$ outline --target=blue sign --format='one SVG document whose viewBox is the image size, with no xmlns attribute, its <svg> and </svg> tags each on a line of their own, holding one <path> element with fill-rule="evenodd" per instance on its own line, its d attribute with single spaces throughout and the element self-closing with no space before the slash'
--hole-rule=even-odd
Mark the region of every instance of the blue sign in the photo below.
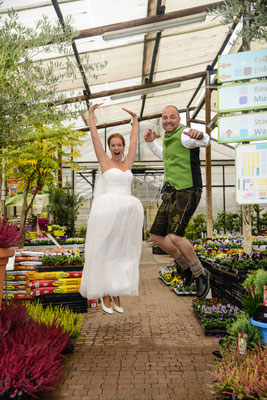
<svg viewBox="0 0 267 400">
<path fill-rule="evenodd" d="M 218 82 L 224 82 L 244 80 L 253 79 L 251 78 L 267 77 L 267 48 L 258 50 L 243 52 L 238 53 L 219 56 L 218 65 Z"/>
</svg>

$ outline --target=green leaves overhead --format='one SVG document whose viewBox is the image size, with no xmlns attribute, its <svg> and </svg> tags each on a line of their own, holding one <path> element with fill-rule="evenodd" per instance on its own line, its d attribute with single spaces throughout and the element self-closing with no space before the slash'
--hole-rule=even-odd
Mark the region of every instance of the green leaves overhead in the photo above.
<svg viewBox="0 0 267 400">
<path fill-rule="evenodd" d="M 0 146 L 4 147 L 12 140 L 16 140 L 28 134 L 30 128 L 38 121 L 42 124 L 47 125 L 58 123 L 76 116 L 81 112 L 81 104 L 77 103 L 71 105 L 63 104 L 68 94 L 63 92 L 58 92 L 60 83 L 80 78 L 80 73 L 74 57 L 71 45 L 76 33 L 71 26 L 71 19 L 66 17 L 65 22 L 66 29 L 63 29 L 59 22 L 55 25 L 51 25 L 46 15 L 36 22 L 33 28 L 27 27 L 20 23 L 17 14 L 13 11 L 9 11 L 8 16 L 4 21 L 0 16 L 1 31 L 0 35 Z M 87 77 L 96 76 L 97 71 L 104 67 L 106 63 L 90 63 L 88 56 L 81 56 L 81 62 Z"/>
</svg>

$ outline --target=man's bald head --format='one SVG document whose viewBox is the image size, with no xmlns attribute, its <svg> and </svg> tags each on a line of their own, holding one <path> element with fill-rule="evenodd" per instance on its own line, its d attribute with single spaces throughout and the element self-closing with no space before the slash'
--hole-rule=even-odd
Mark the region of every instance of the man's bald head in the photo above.
<svg viewBox="0 0 267 400">
<path fill-rule="evenodd" d="M 162 126 L 165 131 L 169 133 L 177 129 L 180 124 L 180 120 L 181 120 L 179 113 L 179 111 L 176 107 L 172 105 L 169 105 L 165 107 L 162 112 Z"/>
</svg>

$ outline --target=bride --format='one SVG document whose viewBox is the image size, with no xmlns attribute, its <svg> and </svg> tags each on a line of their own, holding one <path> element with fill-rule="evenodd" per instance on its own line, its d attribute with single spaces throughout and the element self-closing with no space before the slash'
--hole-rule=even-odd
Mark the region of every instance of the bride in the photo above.
<svg viewBox="0 0 267 400">
<path fill-rule="evenodd" d="M 138 295 L 139 275 L 139 264 L 141 252 L 143 216 L 143 207 L 139 200 L 131 195 L 131 185 L 133 178 L 131 170 L 136 156 L 138 133 L 138 121 L 135 113 L 127 109 L 122 108 L 133 117 L 128 154 L 124 158 L 125 140 L 121 134 L 115 133 L 108 137 L 108 146 L 112 157 L 106 154 L 99 138 L 96 126 L 94 112 L 102 103 L 91 106 L 88 112 L 91 135 L 94 148 L 101 170 L 100 176 L 97 180 L 95 195 L 88 221 L 85 248 L 85 263 L 81 282 L 80 293 L 89 299 L 100 298 L 102 310 L 109 314 L 113 314 L 112 303 L 115 310 L 120 313 L 124 311 L 120 303 L 119 295 Z"/>
</svg>

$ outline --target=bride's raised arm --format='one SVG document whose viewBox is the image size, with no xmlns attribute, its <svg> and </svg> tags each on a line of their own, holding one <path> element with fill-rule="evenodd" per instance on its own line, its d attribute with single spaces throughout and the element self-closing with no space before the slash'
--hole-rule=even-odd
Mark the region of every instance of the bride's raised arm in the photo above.
<svg viewBox="0 0 267 400">
<path fill-rule="evenodd" d="M 125 108 L 121 108 L 125 111 L 131 115 L 133 119 L 131 132 L 130 135 L 130 140 L 128 153 L 126 157 L 125 158 L 125 162 L 129 163 L 128 164 L 129 169 L 131 169 L 133 164 L 135 160 L 137 147 L 138 137 L 138 123 L 137 114 Z"/>
<path fill-rule="evenodd" d="M 100 164 L 103 164 L 108 158 L 108 157 L 99 138 L 97 129 L 96 125 L 94 112 L 96 108 L 97 108 L 104 103 L 98 103 L 100 104 L 95 104 L 90 107 L 88 111 L 89 121 L 89 125 L 93 144 L 96 155 L 97 158 Z"/>
</svg>

